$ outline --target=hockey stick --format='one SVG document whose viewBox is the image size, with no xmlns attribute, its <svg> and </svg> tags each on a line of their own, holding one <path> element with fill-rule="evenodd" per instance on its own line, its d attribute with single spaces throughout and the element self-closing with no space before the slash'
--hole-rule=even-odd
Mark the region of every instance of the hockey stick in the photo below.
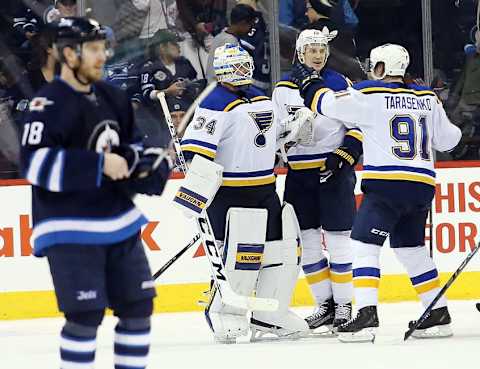
<svg viewBox="0 0 480 369">
<path fill-rule="evenodd" d="M 447 290 L 453 283 L 470 261 L 480 248 L 480 242 L 475 247 L 460 265 L 457 269 L 452 275 L 443 287 L 438 293 L 437 295 L 417 321 L 411 326 L 407 332 L 406 330 L 404 337 L 405 342 L 419 326 L 425 321 L 429 314 L 433 309 L 434 306 L 438 301 L 445 293 Z"/>
<path fill-rule="evenodd" d="M 278 309 L 278 300 L 239 295 L 232 288 L 228 280 L 221 254 L 216 244 L 211 225 L 207 215 L 195 219 L 205 250 L 210 266 L 212 275 L 215 282 L 218 287 L 218 291 L 221 297 L 222 302 L 228 305 L 250 310 L 270 311 L 274 311 Z M 180 167 L 184 175 L 187 173 L 187 165 L 181 148 L 180 141 L 172 121 L 164 93 L 160 92 L 157 96 L 162 108 L 173 142 L 177 157 L 180 163 Z"/>
<path fill-rule="evenodd" d="M 200 238 L 200 234 L 197 234 L 189 243 L 174 256 L 166 263 L 155 273 L 153 274 L 152 279 L 155 280 L 162 274 L 179 258 L 189 249 L 194 245 L 195 245 Z"/>
</svg>

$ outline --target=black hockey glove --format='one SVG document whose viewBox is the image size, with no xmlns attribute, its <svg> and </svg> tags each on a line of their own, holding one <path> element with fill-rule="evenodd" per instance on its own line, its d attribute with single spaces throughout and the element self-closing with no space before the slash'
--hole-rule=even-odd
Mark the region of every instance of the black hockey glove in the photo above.
<svg viewBox="0 0 480 369">
<path fill-rule="evenodd" d="M 121 188 L 131 196 L 137 193 L 152 195 L 160 195 L 162 192 L 172 167 L 172 162 L 167 150 L 161 148 L 153 147 L 144 149 L 138 145 L 121 145 L 112 149 L 113 152 L 124 157 L 127 161 L 130 175 L 128 179 L 119 182 Z"/>
<path fill-rule="evenodd" d="M 324 80 L 320 73 L 309 67 L 299 62 L 296 62 L 293 67 L 291 71 L 291 78 L 292 82 L 298 85 L 300 90 L 300 96 L 306 100 L 309 99 L 313 99 L 313 95 L 316 90 L 324 86 Z M 307 101 L 305 101 L 305 106 L 310 106 Z"/>
<path fill-rule="evenodd" d="M 325 166 L 320 170 L 320 182 L 323 183 L 327 182 L 329 179 L 337 175 L 343 168 L 348 166 L 351 167 L 355 165 L 359 159 L 360 155 L 352 150 L 342 145 L 333 152 L 328 154 L 325 162 Z"/>
</svg>

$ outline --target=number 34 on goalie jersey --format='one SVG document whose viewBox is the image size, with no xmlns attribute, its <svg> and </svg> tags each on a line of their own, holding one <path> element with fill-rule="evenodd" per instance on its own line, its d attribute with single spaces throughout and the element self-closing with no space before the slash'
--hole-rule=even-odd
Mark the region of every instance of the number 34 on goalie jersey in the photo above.
<svg viewBox="0 0 480 369">
<path fill-rule="evenodd" d="M 276 134 L 273 124 L 273 105 L 269 98 L 262 95 L 259 91 L 252 87 L 246 92 L 245 97 L 240 98 L 222 86 L 218 86 L 197 108 L 192 122 L 187 128 L 182 141 L 182 149 L 186 152 L 188 158 L 188 152 L 202 155 L 211 159 L 220 164 L 224 167 L 224 186 L 251 186 L 268 184 L 276 182 L 273 173 L 276 144 Z"/>
</svg>

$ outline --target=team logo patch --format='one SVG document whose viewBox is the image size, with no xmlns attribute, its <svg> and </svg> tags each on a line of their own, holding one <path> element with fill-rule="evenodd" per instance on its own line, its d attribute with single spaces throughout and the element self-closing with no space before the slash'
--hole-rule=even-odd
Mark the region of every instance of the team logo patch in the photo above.
<svg viewBox="0 0 480 369">
<path fill-rule="evenodd" d="M 159 80 L 160 81 L 165 81 L 167 77 L 167 74 L 164 72 L 160 70 L 158 71 L 154 74 L 155 79 Z"/>
<path fill-rule="evenodd" d="M 273 121 L 273 111 L 265 111 L 261 112 L 250 112 L 248 113 L 251 117 L 255 123 L 260 132 L 255 136 L 255 145 L 259 147 L 264 147 L 266 144 L 266 140 L 265 133 L 271 128 Z"/>
<path fill-rule="evenodd" d="M 109 152 L 111 148 L 120 144 L 120 135 L 119 137 L 120 127 L 117 121 L 109 120 L 104 120 L 97 125 L 90 136 L 88 143 L 88 147 L 90 150 L 94 150 L 98 153 Z"/>
<path fill-rule="evenodd" d="M 33 112 L 34 111 L 43 112 L 46 106 L 53 105 L 54 103 L 55 102 L 51 101 L 44 97 L 36 97 L 30 102 L 29 106 L 29 110 Z"/>
</svg>

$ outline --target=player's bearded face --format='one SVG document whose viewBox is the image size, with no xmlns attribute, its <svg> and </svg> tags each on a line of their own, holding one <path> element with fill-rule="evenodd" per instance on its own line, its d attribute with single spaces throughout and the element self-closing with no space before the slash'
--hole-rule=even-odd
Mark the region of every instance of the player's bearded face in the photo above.
<svg viewBox="0 0 480 369">
<path fill-rule="evenodd" d="M 322 70 L 326 63 L 326 56 L 327 50 L 325 46 L 321 45 L 317 45 L 311 44 L 313 45 L 307 45 L 305 49 L 305 65 L 318 71 Z"/>
<path fill-rule="evenodd" d="M 84 42 L 82 50 L 82 58 L 81 63 L 79 67 L 78 74 L 86 80 L 85 82 L 93 83 L 101 79 L 103 75 L 103 68 L 106 61 L 106 45 L 105 41 L 100 40 L 98 41 Z"/>
</svg>

